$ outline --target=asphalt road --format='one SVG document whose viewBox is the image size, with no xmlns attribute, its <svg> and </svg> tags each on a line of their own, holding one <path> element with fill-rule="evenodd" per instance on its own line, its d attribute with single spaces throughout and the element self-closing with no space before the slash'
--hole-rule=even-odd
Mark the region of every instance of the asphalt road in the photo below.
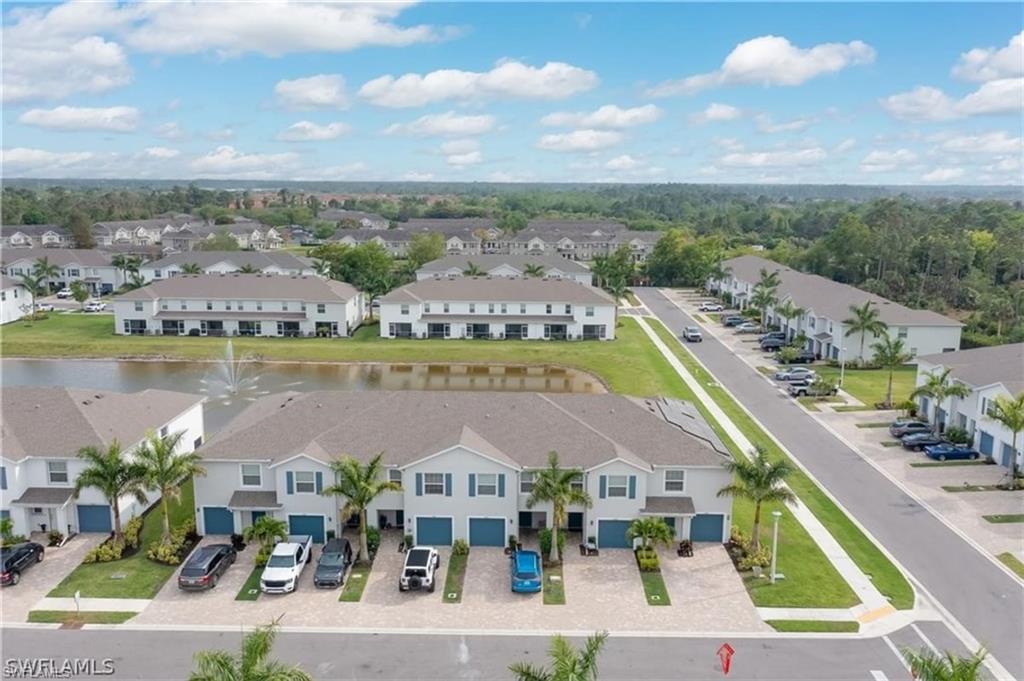
<svg viewBox="0 0 1024 681">
<path fill-rule="evenodd" d="M 600 681 L 700 681 L 718 679 L 746 681 L 904 681 L 911 677 L 885 639 L 744 638 L 729 641 L 735 650 L 729 677 L 723 675 L 716 652 L 724 640 L 716 638 L 612 638 L 608 640 L 599 658 Z M 316 679 L 375 680 L 471 680 L 512 679 L 506 667 L 516 660 L 545 665 L 548 638 L 537 636 L 478 636 L 304 633 L 280 632 L 273 657 L 290 664 L 298 663 Z M 13 628 L 0 632 L 3 654 L 3 678 L 34 678 L 25 672 L 39 659 L 52 660 L 58 669 L 67 661 L 95 660 L 96 669 L 104 669 L 104 658 L 110 658 L 111 675 L 77 675 L 72 678 L 161 679 L 180 681 L 193 669 L 192 657 L 196 651 L 218 649 L 236 652 L 240 638 L 238 633 L 122 630 L 49 630 Z M 908 629 L 893 634 L 893 645 L 923 646 L 920 637 Z"/>
<path fill-rule="evenodd" d="M 855 453 L 713 337 L 706 335 L 704 343 L 688 346 L 717 379 L 737 397 L 880 543 L 964 626 L 996 657 L 1015 679 L 1024 679 L 1024 588 Z M 637 288 L 633 292 L 678 336 L 685 326 L 697 323 L 655 289 Z"/>
</svg>

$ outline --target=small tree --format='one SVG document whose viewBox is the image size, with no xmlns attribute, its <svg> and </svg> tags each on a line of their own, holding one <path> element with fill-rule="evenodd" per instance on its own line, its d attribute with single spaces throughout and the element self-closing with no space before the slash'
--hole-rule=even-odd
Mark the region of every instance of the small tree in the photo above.
<svg viewBox="0 0 1024 681">
<path fill-rule="evenodd" d="M 806 309 L 796 306 L 789 298 L 784 301 L 776 305 L 775 310 L 778 315 L 785 320 L 785 331 L 788 337 L 790 325 L 790 320 L 794 319 L 798 319 L 806 313 Z"/>
<path fill-rule="evenodd" d="M 760 323 L 762 328 L 766 326 L 767 318 L 767 309 L 775 305 L 778 299 L 774 288 L 762 287 L 761 284 L 756 284 L 750 298 L 750 304 L 760 312 Z"/>
<path fill-rule="evenodd" d="M 159 491 L 162 517 L 162 544 L 171 544 L 171 535 L 169 505 L 170 500 L 179 501 L 181 496 L 181 483 L 189 477 L 205 475 L 206 471 L 200 464 L 202 458 L 197 452 L 181 453 L 176 452 L 184 432 L 180 431 L 160 437 L 154 432 L 148 433 L 146 440 L 136 453 L 136 459 L 146 470 L 145 480 L 148 489 Z"/>
<path fill-rule="evenodd" d="M 28 306 L 30 310 L 30 315 L 34 320 L 36 313 L 36 302 L 37 298 L 44 294 L 44 285 L 41 277 L 32 273 L 29 273 L 20 275 L 20 283 L 26 289 L 30 295 L 30 300 Z"/>
<path fill-rule="evenodd" d="M 473 276 L 483 276 L 485 273 L 481 268 L 474 263 L 472 261 L 468 262 L 466 267 L 463 271 L 464 276 L 472 277 Z"/>
<path fill-rule="evenodd" d="M 78 457 L 86 461 L 87 465 L 79 474 L 75 482 L 74 495 L 77 499 L 83 489 L 91 487 L 98 489 L 108 501 L 114 516 L 114 542 L 123 545 L 123 536 L 120 513 L 119 500 L 126 496 L 132 496 L 142 505 L 148 501 L 145 491 L 146 468 L 140 464 L 129 460 L 125 455 L 118 441 L 114 440 L 105 451 L 93 446 L 82 447 L 78 453 Z"/>
<path fill-rule="evenodd" d="M 639 538 L 643 549 L 649 549 L 656 545 L 670 546 L 674 538 L 673 530 L 662 517 L 644 516 L 633 520 L 626 532 L 626 538 L 630 541 Z"/>
<path fill-rule="evenodd" d="M 533 489 L 526 503 L 527 507 L 531 509 L 539 503 L 552 503 L 552 517 L 551 521 L 552 539 L 549 561 L 560 562 L 562 558 L 557 535 L 566 522 L 566 507 L 573 504 L 588 507 L 592 506 L 592 499 L 586 491 L 573 485 L 574 480 L 581 474 L 578 469 L 564 469 L 560 467 L 557 452 L 549 452 L 548 467 L 536 472 Z"/>
<path fill-rule="evenodd" d="M 243 265 L 236 270 L 237 273 L 248 274 L 254 274 L 260 272 L 259 268 L 249 263 Z"/>
<path fill-rule="evenodd" d="M 367 531 L 368 527 L 367 510 L 370 504 L 382 494 L 389 491 L 401 491 L 402 487 L 399 483 L 384 479 L 383 454 L 378 454 L 364 465 L 352 457 L 348 456 L 331 462 L 331 467 L 335 474 L 336 484 L 323 490 L 322 494 L 345 497 L 345 503 L 340 512 L 343 520 L 358 514 L 360 525 L 360 536 L 358 560 L 368 561 L 368 550 Z"/>
<path fill-rule="evenodd" d="M 181 266 L 180 270 L 182 274 L 197 275 L 202 273 L 202 269 L 200 265 L 196 263 L 185 263 Z"/>
<path fill-rule="evenodd" d="M 901 651 L 910 669 L 913 678 L 919 681 L 977 681 L 981 679 L 980 668 L 987 654 L 984 649 L 979 650 L 970 657 L 960 657 L 951 652 L 946 652 L 941 654 L 928 649 L 914 650 L 905 648 Z"/>
<path fill-rule="evenodd" d="M 762 504 L 769 502 L 792 503 L 796 501 L 795 495 L 783 485 L 785 478 L 793 472 L 792 466 L 784 459 L 774 460 L 769 459 L 766 450 L 759 445 L 755 445 L 755 451 L 752 458 L 743 458 L 726 463 L 726 467 L 735 476 L 735 481 L 719 490 L 717 496 L 728 496 L 747 499 L 754 503 L 754 515 L 751 542 L 751 552 L 756 553 L 760 545 L 759 540 Z"/>
<path fill-rule="evenodd" d="M 40 282 L 47 296 L 52 289 L 51 280 L 60 275 L 60 267 L 54 263 L 50 262 L 48 257 L 44 256 L 36 260 L 33 266 L 33 273 L 40 278 Z"/>
<path fill-rule="evenodd" d="M 995 398 L 987 415 L 999 422 L 1012 432 L 1010 472 L 1011 474 L 1010 489 L 1015 489 L 1018 483 L 1018 469 L 1019 471 L 1017 448 L 1018 437 L 1024 430 L 1024 393 L 1020 393 L 1014 398 L 1009 398 L 1001 395 Z"/>
<path fill-rule="evenodd" d="M 607 632 L 598 632 L 588 638 L 582 650 L 578 650 L 560 635 L 554 635 L 548 653 L 552 663 L 552 668 L 548 669 L 523 662 L 518 662 L 510 665 L 509 669 L 517 681 L 596 681 L 598 677 L 597 658 L 608 636 Z"/>
<path fill-rule="evenodd" d="M 893 405 L 893 379 L 896 368 L 909 361 L 912 357 L 906 350 L 902 340 L 893 338 L 886 333 L 881 338 L 879 342 L 874 343 L 871 347 L 874 351 L 874 361 L 888 371 L 886 399 L 883 405 L 885 409 L 891 409 Z"/>
<path fill-rule="evenodd" d="M 920 397 L 930 397 L 935 403 L 935 409 L 934 432 L 939 433 L 938 411 L 945 400 L 952 397 L 965 398 L 970 395 L 971 390 L 966 385 L 953 381 L 950 376 L 952 370 L 948 368 L 940 372 L 934 372 L 928 375 L 925 382 L 914 390 L 910 397 L 915 400 Z"/>
<path fill-rule="evenodd" d="M 860 348 L 857 363 L 863 364 L 865 336 L 870 333 L 875 338 L 886 333 L 888 325 L 879 318 L 879 308 L 871 301 L 866 301 L 862 306 L 851 305 L 849 309 L 853 315 L 842 322 L 846 329 L 844 336 L 848 337 L 854 334 L 860 333 Z"/>
<path fill-rule="evenodd" d="M 80 304 L 80 309 L 84 309 L 84 304 L 90 297 L 90 292 L 86 284 L 78 279 L 70 283 L 70 287 L 72 298 Z"/>
<path fill-rule="evenodd" d="M 189 675 L 189 681 L 312 681 L 312 677 L 298 666 L 288 666 L 270 658 L 279 620 L 276 620 L 269 625 L 260 627 L 246 635 L 242 640 L 241 653 L 236 656 L 224 651 L 200 651 L 195 654 L 196 669 Z"/>
<path fill-rule="evenodd" d="M 262 550 L 269 550 L 276 541 L 286 541 L 288 534 L 287 524 L 284 520 L 267 515 L 263 515 L 255 520 L 252 524 L 243 530 L 243 539 L 247 542 L 258 542 Z"/>
<path fill-rule="evenodd" d="M 542 278 L 545 274 L 545 270 L 542 264 L 536 263 L 526 264 L 523 270 L 524 275 L 528 277 Z"/>
</svg>

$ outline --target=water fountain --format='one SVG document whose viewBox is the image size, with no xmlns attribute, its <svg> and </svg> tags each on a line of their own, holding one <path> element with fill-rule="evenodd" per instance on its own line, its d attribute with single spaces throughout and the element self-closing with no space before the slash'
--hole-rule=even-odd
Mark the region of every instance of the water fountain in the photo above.
<svg viewBox="0 0 1024 681">
<path fill-rule="evenodd" d="M 230 405 L 234 399 L 253 401 L 260 395 L 270 394 L 267 390 L 260 391 L 258 383 L 260 376 L 253 367 L 255 361 L 250 355 L 246 354 L 236 358 L 234 352 L 232 340 L 228 339 L 223 358 L 216 362 L 214 371 L 205 378 L 199 380 L 205 386 L 199 391 L 208 394 L 225 405 Z"/>
</svg>

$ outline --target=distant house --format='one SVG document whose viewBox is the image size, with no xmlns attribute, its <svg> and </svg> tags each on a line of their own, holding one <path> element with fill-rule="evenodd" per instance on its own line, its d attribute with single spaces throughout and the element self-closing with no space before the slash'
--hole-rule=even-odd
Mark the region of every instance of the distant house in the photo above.
<svg viewBox="0 0 1024 681">
<path fill-rule="evenodd" d="M 0 275 L 0 324 L 5 324 L 20 319 L 29 313 L 32 302 L 32 293 L 17 280 L 5 275 Z"/>
<path fill-rule="evenodd" d="M 461 277 L 471 265 L 476 267 L 485 275 L 496 277 L 527 277 L 527 269 L 540 268 L 543 274 L 541 276 L 550 279 L 572 279 L 580 283 L 590 285 L 593 277 L 589 268 L 577 262 L 558 257 L 525 255 L 517 256 L 494 254 L 483 254 L 475 256 L 461 255 L 451 255 L 426 263 L 416 271 L 417 280 L 445 277 Z"/>
<path fill-rule="evenodd" d="M 190 216 L 182 216 L 178 215 L 148 219 L 117 221 L 104 221 L 93 223 L 93 237 L 99 247 L 118 245 L 149 246 L 161 244 L 164 233 L 176 231 L 186 226 L 201 224 L 203 219 Z"/>
<path fill-rule="evenodd" d="M 5 225 L 0 228 L 0 245 L 4 248 L 71 248 L 74 244 L 74 240 L 69 229 L 55 224 L 34 225 Z"/>
<path fill-rule="evenodd" d="M 568 279 L 515 278 L 509 277 L 459 277 L 420 280 L 401 287 L 384 296 L 380 302 L 380 333 L 382 337 L 535 339 L 554 340 L 593 339 L 609 340 L 615 337 L 617 308 L 614 300 L 602 290 Z"/>
<path fill-rule="evenodd" d="M 527 227 L 510 238 L 507 242 L 506 252 L 515 255 L 537 255 L 554 256 L 572 260 L 590 261 L 600 256 L 608 256 L 623 246 L 628 247 L 634 262 L 644 262 L 663 233 L 650 231 L 629 231 L 623 223 L 606 221 L 572 220 L 535 220 L 529 222 Z"/>
<path fill-rule="evenodd" d="M 0 419 L 4 436 L 0 462 L 0 516 L 13 519 L 15 535 L 56 530 L 66 534 L 77 532 L 109 533 L 113 529 L 112 510 L 108 500 L 95 488 L 85 488 L 78 497 L 74 497 L 74 486 L 78 476 L 87 464 L 76 455 L 81 447 L 91 446 L 106 450 L 116 439 L 129 454 L 141 443 L 149 431 L 162 435 L 183 432 L 178 451 L 192 453 L 201 443 L 204 435 L 203 396 L 160 390 L 146 390 L 136 393 L 120 393 L 91 389 L 5 386 L 2 392 Z M 119 500 L 122 523 L 141 513 L 147 508 L 130 496 Z M 147 492 L 150 504 L 159 498 L 159 492 Z"/>
<path fill-rule="evenodd" d="M 338 223 L 347 223 L 356 224 L 363 228 L 380 230 L 388 229 L 390 223 L 388 219 L 378 214 L 352 210 L 328 208 L 320 210 L 316 216 L 317 220 Z"/>
<path fill-rule="evenodd" d="M 337 337 L 348 336 L 362 322 L 364 306 L 363 295 L 349 284 L 313 276 L 289 276 L 270 274 L 235 274 L 180 275 L 159 280 L 115 298 L 112 305 L 115 319 L 114 334 L 123 335 L 250 336 L 314 336 Z"/>
<path fill-rule="evenodd" d="M 14 278 L 32 272 L 38 259 L 44 258 L 59 267 L 59 273 L 51 282 L 51 287 L 58 288 L 68 287 L 73 281 L 82 281 L 94 295 L 109 294 L 124 284 L 124 274 L 113 265 L 111 254 L 97 249 L 69 249 L 33 248 L 23 249 L 0 250 L 0 272 Z"/>
<path fill-rule="evenodd" d="M 314 276 L 316 273 L 309 260 L 284 252 L 236 251 L 194 251 L 188 252 L 174 253 L 140 267 L 140 275 L 145 282 L 174 277 L 182 272 L 182 268 L 187 265 L 197 265 L 203 274 L 222 274 L 236 272 L 243 268 L 251 268 L 261 273 L 268 274 Z"/>
</svg>

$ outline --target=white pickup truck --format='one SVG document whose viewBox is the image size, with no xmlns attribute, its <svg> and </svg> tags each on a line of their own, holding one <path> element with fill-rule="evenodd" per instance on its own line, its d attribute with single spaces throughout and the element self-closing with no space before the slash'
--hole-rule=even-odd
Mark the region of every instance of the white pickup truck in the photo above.
<svg viewBox="0 0 1024 681">
<path fill-rule="evenodd" d="M 310 535 L 289 535 L 287 541 L 279 543 L 274 547 L 260 579 L 261 590 L 265 593 L 291 593 L 297 586 L 298 580 L 304 568 L 311 558 L 313 541 Z"/>
</svg>

